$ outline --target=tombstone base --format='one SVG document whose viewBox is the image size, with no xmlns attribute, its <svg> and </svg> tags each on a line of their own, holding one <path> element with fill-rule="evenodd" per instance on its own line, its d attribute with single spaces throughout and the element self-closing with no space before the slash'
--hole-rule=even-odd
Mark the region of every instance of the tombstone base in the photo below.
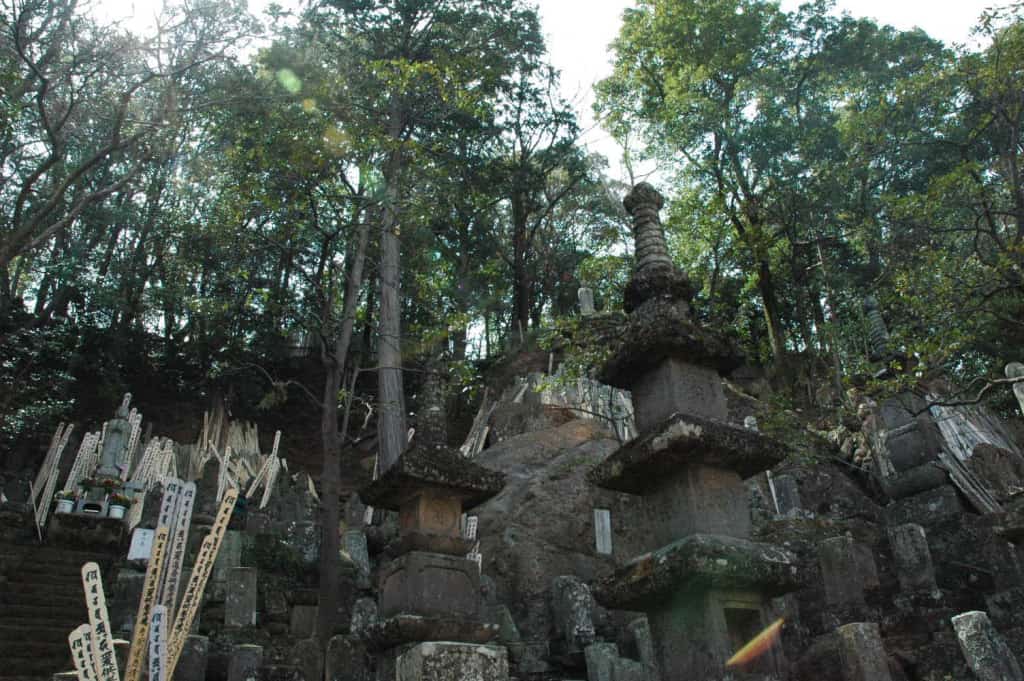
<svg viewBox="0 0 1024 681">
<path fill-rule="evenodd" d="M 461 641 L 473 644 L 483 644 L 493 641 L 500 632 L 500 625 L 471 620 L 436 617 L 424 617 L 411 614 L 400 614 L 369 625 L 361 634 L 369 650 L 382 651 L 396 648 L 403 645 L 431 641 Z"/>
<path fill-rule="evenodd" d="M 509 681 L 508 651 L 503 647 L 444 642 L 423 643 L 397 651 L 393 657 L 382 664 L 377 676 L 378 681 Z"/>
<path fill-rule="evenodd" d="M 380 614 L 384 618 L 400 614 L 411 614 L 427 617 L 479 620 L 480 614 L 480 569 L 474 560 L 442 554 L 417 551 L 405 554 L 387 564 L 380 574 Z"/>
</svg>

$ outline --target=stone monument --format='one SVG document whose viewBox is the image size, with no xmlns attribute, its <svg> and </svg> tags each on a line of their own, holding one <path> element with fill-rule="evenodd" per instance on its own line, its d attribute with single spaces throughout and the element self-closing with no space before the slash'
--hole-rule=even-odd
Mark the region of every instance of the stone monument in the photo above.
<svg viewBox="0 0 1024 681">
<path fill-rule="evenodd" d="M 623 341 L 602 370 L 601 382 L 632 391 L 640 434 L 591 471 L 590 480 L 603 488 L 637 495 L 648 550 L 596 584 L 594 596 L 606 607 L 647 613 L 663 678 L 721 679 L 735 671 L 763 674 L 777 673 L 780 656 L 772 650 L 741 669 L 725 669 L 730 657 L 769 626 L 766 600 L 795 589 L 796 557 L 782 548 L 751 541 L 751 519 L 744 479 L 770 468 L 786 455 L 784 447 L 755 431 L 727 424 L 727 407 L 719 374 L 737 367 L 741 359 L 729 341 L 697 324 L 690 315 L 693 290 L 686 276 L 671 263 L 658 213 L 664 201 L 654 188 L 645 183 L 636 186 L 623 203 L 633 217 L 637 267 L 625 291 L 624 307 L 630 314 Z"/>
<path fill-rule="evenodd" d="M 1013 391 L 1023 414 L 1024 412 L 1024 364 L 1017 362 L 1006 364 L 1005 371 L 1006 377 L 1012 379 L 1022 379 L 1013 384 Z"/>
<path fill-rule="evenodd" d="M 423 390 L 423 402 L 414 443 L 381 477 L 359 492 L 365 504 L 399 512 L 399 539 L 389 550 L 395 557 L 379 571 L 379 619 L 361 633 L 370 649 L 380 653 L 378 681 L 443 681 L 466 678 L 508 679 L 507 651 L 504 647 L 484 645 L 498 636 L 499 626 L 484 621 L 480 585 L 480 564 L 467 556 L 474 543 L 462 536 L 461 521 L 463 513 L 497 494 L 504 485 L 504 475 L 475 465 L 447 447 L 443 440 L 445 415 L 440 373 L 432 369 Z M 486 676 L 472 676 L 485 670 Z"/>
<path fill-rule="evenodd" d="M 114 418 L 107 423 L 97 476 L 103 478 L 121 478 L 121 466 L 126 464 L 127 448 L 131 432 L 131 426 L 128 419 L 131 393 L 125 395 L 123 402 L 117 410 Z"/>
</svg>

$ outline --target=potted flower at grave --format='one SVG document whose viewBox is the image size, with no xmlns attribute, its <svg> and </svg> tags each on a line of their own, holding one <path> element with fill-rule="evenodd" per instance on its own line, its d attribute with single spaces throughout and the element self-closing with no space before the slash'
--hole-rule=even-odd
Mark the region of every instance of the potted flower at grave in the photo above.
<svg viewBox="0 0 1024 681">
<path fill-rule="evenodd" d="M 69 513 L 73 512 L 75 503 L 78 497 L 77 493 L 69 490 L 63 490 L 56 493 L 55 497 L 56 501 L 56 506 L 55 513 Z"/>
<path fill-rule="evenodd" d="M 108 517 L 118 519 L 123 518 L 127 509 L 134 503 L 133 499 L 122 494 L 112 494 L 108 500 Z"/>
</svg>

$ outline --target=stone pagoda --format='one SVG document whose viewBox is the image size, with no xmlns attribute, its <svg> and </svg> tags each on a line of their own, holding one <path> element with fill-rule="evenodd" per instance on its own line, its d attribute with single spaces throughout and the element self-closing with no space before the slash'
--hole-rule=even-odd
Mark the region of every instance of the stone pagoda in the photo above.
<svg viewBox="0 0 1024 681">
<path fill-rule="evenodd" d="M 727 407 L 719 374 L 735 368 L 741 360 L 730 341 L 698 325 L 691 316 L 692 288 L 685 274 L 671 264 L 659 215 L 664 200 L 654 188 L 642 182 L 623 201 L 632 216 L 636 249 L 636 268 L 625 292 L 624 308 L 629 315 L 621 343 L 603 369 L 601 381 L 632 392 L 638 435 L 590 472 L 590 480 L 602 488 L 638 495 L 637 517 L 632 524 L 640 530 L 644 552 L 595 585 L 595 598 L 608 608 L 646 612 L 650 623 L 657 658 L 664 679 L 722 679 L 733 671 L 764 675 L 777 672 L 780 657 L 771 649 L 744 666 L 726 670 L 726 661 L 771 624 L 766 610 L 767 600 L 796 588 L 796 557 L 780 547 L 751 541 L 751 519 L 744 480 L 783 460 L 785 447 L 757 432 L 727 424 Z"/>
<path fill-rule="evenodd" d="M 424 382 L 423 403 L 412 447 L 359 495 L 367 505 L 399 512 L 399 540 L 388 550 L 394 558 L 379 571 L 379 620 L 365 632 L 368 647 L 380 654 L 379 681 L 452 681 L 478 678 L 499 681 L 508 678 L 507 649 L 485 644 L 497 637 L 499 626 L 484 622 L 480 586 L 480 562 L 468 556 L 475 542 L 463 536 L 462 514 L 502 491 L 505 475 L 475 465 L 446 446 L 444 402 L 440 374 L 430 369 Z"/>
</svg>

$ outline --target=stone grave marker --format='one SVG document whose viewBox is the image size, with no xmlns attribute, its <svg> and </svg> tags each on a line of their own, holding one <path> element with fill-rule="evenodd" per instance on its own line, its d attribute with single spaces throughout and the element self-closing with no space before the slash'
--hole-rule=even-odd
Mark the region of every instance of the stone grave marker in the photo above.
<svg viewBox="0 0 1024 681">
<path fill-rule="evenodd" d="M 609 509 L 594 509 L 594 519 L 596 550 L 598 554 L 605 555 L 612 555 L 613 551 L 612 544 L 611 513 Z"/>
</svg>

